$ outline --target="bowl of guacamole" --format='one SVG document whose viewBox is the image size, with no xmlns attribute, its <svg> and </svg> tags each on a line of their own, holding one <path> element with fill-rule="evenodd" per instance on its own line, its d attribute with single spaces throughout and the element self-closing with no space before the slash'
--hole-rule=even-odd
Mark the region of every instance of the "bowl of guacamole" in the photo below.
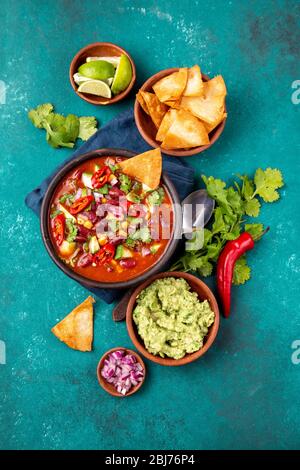
<svg viewBox="0 0 300 470">
<path fill-rule="evenodd" d="M 149 279 L 134 291 L 127 306 L 126 320 L 129 335 L 137 349 L 147 358 L 163 365 L 173 366 L 186 364 L 199 358 L 207 351 L 212 344 L 217 334 L 219 323 L 219 309 L 214 295 L 205 283 L 191 274 L 180 272 L 169 272 L 159 274 Z"/>
</svg>

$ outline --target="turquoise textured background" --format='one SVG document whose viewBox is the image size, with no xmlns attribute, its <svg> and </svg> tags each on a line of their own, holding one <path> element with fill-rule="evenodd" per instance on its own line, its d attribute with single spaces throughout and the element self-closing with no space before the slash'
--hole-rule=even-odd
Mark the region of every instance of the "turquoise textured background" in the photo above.
<svg viewBox="0 0 300 470">
<path fill-rule="evenodd" d="M 3 0 L 1 4 L 1 65 L 0 78 L 7 85 L 6 104 L 0 105 L 1 156 L 1 280 L 0 339 L 7 344 L 7 364 L 0 366 L 0 448 L 13 449 L 192 449 L 273 449 L 300 448 L 299 390 L 300 366 L 291 363 L 292 342 L 300 338 L 299 315 L 299 239 L 299 120 L 300 106 L 292 103 L 292 81 L 299 79 L 300 2 L 279 0 L 251 1 L 175 1 L 77 0 L 73 1 Z M 43 102 L 53 102 L 58 112 L 97 116 L 101 125 L 133 104 L 134 96 L 120 104 L 105 108 L 94 107 L 76 96 L 69 83 L 68 72 L 71 59 L 80 48 L 91 42 L 104 40 L 120 44 L 132 54 L 137 68 L 137 88 L 152 74 L 167 67 L 198 64 L 209 75 L 223 74 L 228 87 L 228 121 L 223 135 L 213 147 L 201 155 L 188 158 L 188 163 L 195 167 L 198 181 L 201 173 L 217 176 L 229 181 L 236 172 L 253 173 L 257 167 L 278 167 L 283 171 L 286 183 L 280 202 L 263 207 L 260 220 L 271 226 L 271 230 L 249 256 L 253 278 L 244 286 L 235 289 L 232 318 L 222 321 L 218 337 L 212 349 L 198 362 L 182 368 L 166 368 L 147 362 L 148 376 L 143 389 L 135 396 L 122 400 L 112 398 L 99 388 L 95 372 L 98 360 L 107 349 L 116 346 L 132 346 L 124 324 L 113 324 L 111 317 L 111 307 L 98 300 L 95 309 L 95 340 L 93 353 L 72 352 L 49 332 L 51 327 L 87 296 L 87 292 L 58 270 L 47 255 L 41 240 L 38 219 L 24 204 L 24 196 L 70 154 L 69 150 L 54 150 L 47 145 L 44 133 L 34 128 L 27 118 L 27 110 Z"/>
</svg>

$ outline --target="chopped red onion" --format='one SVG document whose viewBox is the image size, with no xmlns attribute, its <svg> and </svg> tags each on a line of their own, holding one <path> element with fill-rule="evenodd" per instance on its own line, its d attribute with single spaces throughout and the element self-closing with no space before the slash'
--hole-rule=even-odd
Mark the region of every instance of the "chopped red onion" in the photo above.
<svg viewBox="0 0 300 470">
<path fill-rule="evenodd" d="M 96 203 L 100 203 L 103 197 L 103 195 L 99 193 L 95 192 L 94 191 L 93 195 L 95 199 Z"/>
<path fill-rule="evenodd" d="M 94 224 L 98 219 L 96 212 L 91 210 L 92 211 L 86 211 L 81 213 L 81 217 L 87 220 L 89 220 Z"/>
<path fill-rule="evenodd" d="M 78 188 L 77 192 L 76 192 L 74 200 L 76 200 L 80 198 L 82 194 L 82 188 Z"/>
<path fill-rule="evenodd" d="M 111 196 L 113 198 L 118 198 L 122 196 L 123 198 L 125 195 L 125 193 L 123 191 L 116 187 L 109 189 L 109 196 Z"/>
<path fill-rule="evenodd" d="M 107 157 L 105 160 L 104 164 L 108 166 L 111 165 L 109 166 L 114 166 L 116 162 L 115 158 L 111 157 Z"/>
<path fill-rule="evenodd" d="M 147 247 L 143 246 L 141 250 L 141 253 L 143 257 L 146 256 L 150 255 L 151 254 L 151 250 Z"/>
<path fill-rule="evenodd" d="M 104 365 L 101 371 L 102 377 L 109 383 L 113 384 L 117 391 L 123 395 L 126 395 L 132 387 L 137 385 L 144 379 L 144 372 L 143 368 L 134 355 L 128 354 L 123 350 L 117 350 L 107 356 L 104 362 Z"/>
<path fill-rule="evenodd" d="M 113 186 L 117 185 L 119 181 L 118 180 L 117 178 L 114 178 L 110 180 L 111 187 L 112 186 Z"/>
</svg>

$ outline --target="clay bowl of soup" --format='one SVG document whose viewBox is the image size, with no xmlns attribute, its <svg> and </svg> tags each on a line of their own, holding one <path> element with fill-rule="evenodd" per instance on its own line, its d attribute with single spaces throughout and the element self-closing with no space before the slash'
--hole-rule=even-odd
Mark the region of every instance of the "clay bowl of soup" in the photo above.
<svg viewBox="0 0 300 470">
<path fill-rule="evenodd" d="M 47 251 L 53 261 L 65 274 L 89 288 L 128 288 L 146 280 L 150 276 L 165 269 L 181 238 L 181 219 L 179 199 L 176 189 L 168 176 L 162 173 L 160 184 L 155 193 L 136 180 L 121 173 L 118 168 L 118 162 L 135 155 L 135 152 L 119 149 L 101 149 L 80 156 L 65 164 L 53 178 L 44 197 L 41 209 L 41 233 Z M 153 213 L 158 214 L 153 221 Z"/>
</svg>

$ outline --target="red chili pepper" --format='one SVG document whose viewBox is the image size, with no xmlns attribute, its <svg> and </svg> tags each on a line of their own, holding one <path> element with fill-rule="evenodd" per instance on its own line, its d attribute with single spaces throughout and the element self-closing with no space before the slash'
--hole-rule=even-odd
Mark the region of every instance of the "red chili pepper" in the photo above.
<svg viewBox="0 0 300 470">
<path fill-rule="evenodd" d="M 254 238 L 247 232 L 243 232 L 237 239 L 227 242 L 219 257 L 217 265 L 217 287 L 223 309 L 223 313 L 226 318 L 228 318 L 230 314 L 231 298 L 231 290 L 234 267 L 237 260 L 246 252 L 254 248 L 255 242 Z M 268 227 L 261 236 L 270 229 Z"/>
<path fill-rule="evenodd" d="M 103 166 L 103 167 L 94 173 L 92 177 L 91 181 L 93 188 L 97 189 L 103 187 L 108 181 L 110 174 L 112 173 L 109 167 L 107 166 Z"/>
<path fill-rule="evenodd" d="M 96 253 L 93 258 L 93 262 L 97 264 L 98 265 L 102 265 L 105 263 L 109 263 L 113 258 L 115 254 L 115 247 L 112 243 L 108 243 Z"/>
<path fill-rule="evenodd" d="M 58 214 L 53 220 L 53 233 L 56 243 L 60 246 L 62 243 L 64 238 L 65 226 L 65 218 L 64 214 Z"/>
<path fill-rule="evenodd" d="M 91 196 L 85 196 L 78 199 L 72 204 L 69 210 L 72 215 L 74 215 L 80 212 L 86 208 L 88 206 L 89 206 L 94 199 L 93 196 L 89 195 Z"/>
</svg>

